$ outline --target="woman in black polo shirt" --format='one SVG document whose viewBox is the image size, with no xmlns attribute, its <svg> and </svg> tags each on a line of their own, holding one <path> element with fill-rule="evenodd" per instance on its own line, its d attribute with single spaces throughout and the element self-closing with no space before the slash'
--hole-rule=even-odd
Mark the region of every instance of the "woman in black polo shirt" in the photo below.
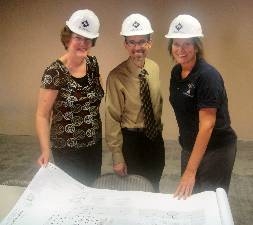
<svg viewBox="0 0 253 225">
<path fill-rule="evenodd" d="M 180 15 L 171 22 L 168 34 L 165 37 L 169 38 L 169 51 L 176 64 L 171 72 L 170 87 L 170 102 L 174 110 L 179 129 L 179 142 L 182 148 L 181 157 L 181 179 L 174 195 L 180 198 L 185 198 L 189 196 L 193 193 L 209 190 L 214 190 L 219 187 L 223 188 L 228 192 L 232 170 L 235 161 L 237 137 L 230 125 L 230 118 L 228 110 L 228 101 L 222 77 L 216 69 L 205 61 L 203 57 L 203 52 L 202 43 L 200 38 L 203 37 L 201 26 L 198 20 L 189 15 Z"/>
</svg>

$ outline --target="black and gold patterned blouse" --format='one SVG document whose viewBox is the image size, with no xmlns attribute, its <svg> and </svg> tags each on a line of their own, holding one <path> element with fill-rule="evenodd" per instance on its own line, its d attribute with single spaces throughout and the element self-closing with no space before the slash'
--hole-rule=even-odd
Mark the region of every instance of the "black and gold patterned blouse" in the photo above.
<svg viewBox="0 0 253 225">
<path fill-rule="evenodd" d="M 52 145 L 52 150 L 75 150 L 94 145 L 99 138 L 101 138 L 102 126 L 99 111 L 99 107 L 104 94 L 102 87 L 99 80 L 99 69 L 97 61 L 93 55 L 86 58 L 87 74 L 81 78 L 76 78 L 71 75 L 68 70 L 60 60 L 54 61 L 45 71 L 42 78 L 41 88 L 58 90 L 58 94 L 55 102 L 53 106 L 52 124 L 51 127 L 50 137 Z"/>
</svg>

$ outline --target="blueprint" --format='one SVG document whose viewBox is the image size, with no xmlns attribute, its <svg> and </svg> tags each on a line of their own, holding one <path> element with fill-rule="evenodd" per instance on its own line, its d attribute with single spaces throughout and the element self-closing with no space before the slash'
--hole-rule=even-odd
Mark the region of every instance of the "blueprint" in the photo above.
<svg viewBox="0 0 253 225">
<path fill-rule="evenodd" d="M 193 195 L 185 200 L 179 200 L 168 194 L 154 193 L 138 191 L 121 191 L 90 188 L 80 183 L 72 178 L 53 164 L 49 163 L 47 167 L 41 167 L 15 205 L 1 223 L 1 225 L 234 225 L 229 205 L 225 191 L 218 188 L 216 192 L 208 191 Z"/>
</svg>

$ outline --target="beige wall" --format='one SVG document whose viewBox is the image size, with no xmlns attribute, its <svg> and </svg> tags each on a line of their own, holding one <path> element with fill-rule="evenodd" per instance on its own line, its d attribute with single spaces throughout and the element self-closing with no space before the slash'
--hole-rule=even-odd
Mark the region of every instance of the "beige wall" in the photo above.
<svg viewBox="0 0 253 225">
<path fill-rule="evenodd" d="M 0 74 L 1 78 L 0 99 L 0 134 L 35 134 L 34 119 L 37 97 L 41 76 L 45 66 L 65 52 L 59 40 L 59 31 L 64 25 L 67 18 L 77 9 L 89 8 L 97 14 L 101 23 L 101 33 L 96 46 L 91 52 L 97 56 L 100 63 L 100 69 L 104 80 L 111 69 L 127 57 L 119 33 L 123 19 L 131 13 L 138 12 L 147 16 L 151 21 L 155 32 L 153 36 L 153 47 L 150 53 L 150 57 L 157 61 L 161 69 L 162 91 L 164 95 L 164 107 L 163 120 L 165 127 L 163 136 L 167 139 L 177 139 L 177 128 L 174 116 L 168 101 L 168 90 L 169 74 L 171 63 L 168 56 L 167 47 L 167 40 L 163 37 L 168 28 L 169 21 L 179 14 L 190 14 L 198 18 L 202 25 L 205 36 L 204 41 L 205 51 L 207 60 L 217 68 L 222 74 L 227 88 L 232 124 L 238 134 L 239 139 L 253 139 L 253 116 L 252 86 L 253 77 L 251 72 L 253 68 L 252 54 L 253 50 L 253 18 L 252 14 L 253 0 L 229 0 L 225 1 L 219 0 L 179 0 L 175 1 L 169 0 L 127 0 L 81 0 L 77 1 L 57 0 L 19 0 L 3 0 L 0 5 L 1 48 L 0 53 Z M 103 119 L 104 110 L 102 104 L 101 111 Z"/>
</svg>

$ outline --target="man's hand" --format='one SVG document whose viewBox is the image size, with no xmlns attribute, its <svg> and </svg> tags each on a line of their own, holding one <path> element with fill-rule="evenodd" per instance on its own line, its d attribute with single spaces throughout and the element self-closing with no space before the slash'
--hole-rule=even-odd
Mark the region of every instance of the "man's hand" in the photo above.
<svg viewBox="0 0 253 225">
<path fill-rule="evenodd" d="M 127 174 L 127 167 L 125 163 L 119 163 L 114 165 L 113 164 L 113 169 L 115 173 L 121 176 L 126 176 Z"/>
</svg>

